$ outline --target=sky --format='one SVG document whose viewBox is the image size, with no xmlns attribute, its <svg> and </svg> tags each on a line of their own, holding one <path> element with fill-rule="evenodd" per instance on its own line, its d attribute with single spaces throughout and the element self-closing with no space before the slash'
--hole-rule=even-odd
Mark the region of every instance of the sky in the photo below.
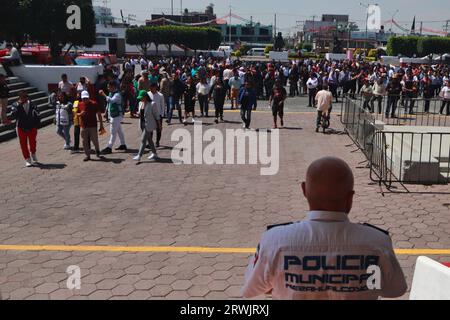
<svg viewBox="0 0 450 320">
<path fill-rule="evenodd" d="M 314 0 L 305 1 L 299 0 L 173 0 L 175 14 L 179 13 L 182 1 L 183 8 L 187 8 L 191 11 L 204 11 L 207 5 L 212 2 L 215 6 L 215 12 L 219 18 L 228 15 L 231 6 L 232 12 L 248 20 L 252 17 L 253 21 L 271 25 L 274 25 L 274 14 L 277 13 L 277 29 L 285 34 L 293 33 L 298 29 L 298 25 L 307 19 L 311 21 L 314 14 L 319 21 L 322 14 L 350 14 L 350 20 L 356 22 L 361 29 L 365 28 L 366 9 L 360 4 L 378 4 L 381 10 L 382 21 L 390 20 L 394 14 L 395 20 L 405 28 L 410 29 L 415 15 L 418 29 L 422 20 L 424 28 L 442 30 L 446 19 L 450 20 L 450 0 L 379 0 L 372 2 L 353 0 L 344 0 L 336 1 L 324 0 L 320 1 Z M 120 17 L 120 9 L 122 9 L 125 17 L 129 15 L 136 15 L 136 24 L 143 24 L 146 19 L 150 19 L 151 14 L 164 12 L 170 14 L 172 0 L 108 0 L 108 6 L 112 9 L 115 16 Z M 105 0 L 94 0 L 94 5 L 102 5 Z M 241 23 L 238 19 L 233 19 L 231 23 Z M 391 28 L 388 23 L 386 29 Z M 394 27 L 394 31 L 400 31 Z"/>
</svg>

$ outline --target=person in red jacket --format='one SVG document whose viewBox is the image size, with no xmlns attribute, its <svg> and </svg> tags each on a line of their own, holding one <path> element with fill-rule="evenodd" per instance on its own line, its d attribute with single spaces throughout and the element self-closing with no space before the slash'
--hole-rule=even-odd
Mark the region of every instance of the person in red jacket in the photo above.
<svg viewBox="0 0 450 320">
<path fill-rule="evenodd" d="M 40 116 L 36 105 L 28 99 L 28 94 L 24 91 L 19 92 L 19 99 L 12 107 L 12 119 L 16 120 L 17 131 L 23 156 L 26 161 L 25 166 L 30 168 L 34 164 L 39 164 L 36 154 L 36 146 L 37 130 L 40 125 Z"/>
</svg>

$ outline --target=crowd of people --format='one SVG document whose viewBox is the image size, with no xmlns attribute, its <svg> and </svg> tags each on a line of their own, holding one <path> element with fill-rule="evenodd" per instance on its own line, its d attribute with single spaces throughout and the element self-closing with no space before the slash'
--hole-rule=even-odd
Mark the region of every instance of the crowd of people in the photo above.
<svg viewBox="0 0 450 320">
<path fill-rule="evenodd" d="M 240 109 L 243 128 L 251 129 L 252 112 L 258 108 L 258 101 L 267 100 L 272 111 L 274 130 L 284 126 L 284 106 L 287 98 L 303 95 L 308 97 L 308 106 L 318 110 L 317 132 L 323 117 L 331 112 L 333 103 L 338 103 L 342 98 L 361 99 L 364 107 L 371 112 L 385 113 L 385 117 L 395 117 L 399 102 L 412 114 L 417 108 L 417 98 L 424 98 L 424 113 L 429 112 L 431 99 L 439 97 L 443 100 L 439 112 L 444 115 L 450 115 L 450 84 L 449 67 L 443 64 L 431 66 L 391 66 L 354 60 L 333 61 L 308 59 L 293 61 L 289 63 L 261 63 L 219 58 L 206 58 L 201 55 L 196 58 L 127 59 L 120 68 L 110 68 L 94 82 L 84 76 L 76 83 L 72 83 L 64 73 L 56 91 L 52 93 L 50 100 L 56 111 L 57 132 L 64 140 L 64 149 L 80 152 L 80 135 L 83 140 L 83 149 L 90 149 L 90 141 L 94 144 L 98 156 L 111 154 L 117 138 L 121 141 L 116 151 L 126 151 L 127 147 L 122 126 L 123 117 L 128 114 L 133 118 L 139 118 L 143 135 L 142 140 L 152 152 L 150 160 L 158 159 L 156 150 L 160 145 L 164 120 L 170 126 L 174 119 L 185 125 L 210 116 L 210 103 L 214 106 L 214 123 L 224 122 L 224 107 L 227 100 L 231 103 L 231 109 Z M 98 131 L 92 129 L 100 126 L 100 133 L 105 134 L 103 122 L 110 123 L 110 141 L 101 151 L 98 147 Z M 5 95 L 4 77 L 0 77 L 0 94 Z M 4 114 L 5 109 L 3 105 L 2 122 L 6 124 L 10 121 Z M 153 131 L 156 131 L 156 144 L 153 144 Z M 70 129 L 74 125 L 72 146 Z M 90 161 L 90 152 L 86 151 L 86 161 Z M 141 72 L 136 74 L 136 66 L 140 66 Z M 140 162 L 141 152 L 134 158 Z M 197 103 L 199 108 L 200 114 L 196 114 Z"/>
</svg>

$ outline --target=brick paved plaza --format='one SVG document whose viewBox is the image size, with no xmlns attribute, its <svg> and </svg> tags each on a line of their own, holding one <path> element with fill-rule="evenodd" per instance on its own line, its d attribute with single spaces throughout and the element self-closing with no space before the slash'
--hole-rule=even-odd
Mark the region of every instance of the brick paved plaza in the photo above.
<svg viewBox="0 0 450 320">
<path fill-rule="evenodd" d="M 210 253 L 166 252 L 39 251 L 15 251 L 13 245 L 94 246 L 158 247 L 255 248 L 267 225 L 304 219 L 307 204 L 300 191 L 300 184 L 310 163 L 320 157 L 328 155 L 338 156 L 349 162 L 356 177 L 356 197 L 351 217 L 353 221 L 370 223 L 390 231 L 396 249 L 450 249 L 450 198 L 448 186 L 414 187 L 408 188 L 419 193 L 392 192 L 371 183 L 363 154 L 356 150 L 348 136 L 340 134 L 314 134 L 315 113 L 309 112 L 287 114 L 286 129 L 280 130 L 280 172 L 274 176 L 260 176 L 260 166 L 242 165 L 219 166 L 197 165 L 175 165 L 170 162 L 171 150 L 167 148 L 159 151 L 162 162 L 137 164 L 131 159 L 139 144 L 137 120 L 125 119 L 125 133 L 130 153 L 115 153 L 105 162 L 83 163 L 83 154 L 74 155 L 62 150 L 63 143 L 52 126 L 41 130 L 38 136 L 38 157 L 45 167 L 25 169 L 17 139 L 0 144 L 0 246 L 0 291 L 3 299 L 239 299 L 249 253 Z M 81 290 L 68 291 L 66 268 L 74 264 L 82 268 Z M 400 254 L 399 258 L 410 286 L 417 255 Z M 253 128 L 270 128 L 272 115 L 264 110 L 253 115 Z M 236 123 L 220 124 L 217 128 L 240 128 L 239 113 L 226 112 L 226 118 Z M 162 144 L 170 147 L 177 144 L 169 141 L 172 131 L 183 126 L 177 124 L 165 128 Z M 431 256 L 440 261 L 450 261 L 450 256 Z M 337 130 L 343 130 L 335 116 L 333 126 Z M 210 117 L 205 123 L 214 123 Z"/>
</svg>

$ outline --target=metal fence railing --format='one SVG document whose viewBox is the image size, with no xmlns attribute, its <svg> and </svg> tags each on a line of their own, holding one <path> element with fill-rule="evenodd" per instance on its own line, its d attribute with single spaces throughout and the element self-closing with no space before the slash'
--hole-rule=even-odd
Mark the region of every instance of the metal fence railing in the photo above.
<svg viewBox="0 0 450 320">
<path fill-rule="evenodd" d="M 354 100 L 362 108 L 373 114 L 376 120 L 382 121 L 387 125 L 427 126 L 433 126 L 450 127 L 450 116 L 447 115 L 445 107 L 443 110 L 443 101 L 439 99 L 407 98 L 399 96 L 384 96 L 377 100 L 373 99 L 365 104 L 363 99 Z"/>
<path fill-rule="evenodd" d="M 398 182 L 414 184 L 444 184 L 450 182 L 450 132 L 446 133 L 438 132 L 415 132 L 393 131 L 385 132 L 377 131 L 374 136 L 370 161 L 370 176 L 373 181 L 383 182 L 390 187 L 393 182 Z"/>
<path fill-rule="evenodd" d="M 450 126 L 445 126 L 446 122 L 435 121 L 420 125 L 424 117 L 419 121 L 408 120 L 406 125 L 396 121 L 388 125 L 383 121 L 384 117 L 379 117 L 377 113 L 372 113 L 364 107 L 363 101 L 346 98 L 343 103 L 342 107 L 341 122 L 344 126 L 346 131 L 354 142 L 364 153 L 369 163 L 371 180 L 384 183 L 389 187 L 395 182 L 417 184 L 440 184 L 450 182 Z M 399 120 L 399 116 L 391 120 Z"/>
</svg>

